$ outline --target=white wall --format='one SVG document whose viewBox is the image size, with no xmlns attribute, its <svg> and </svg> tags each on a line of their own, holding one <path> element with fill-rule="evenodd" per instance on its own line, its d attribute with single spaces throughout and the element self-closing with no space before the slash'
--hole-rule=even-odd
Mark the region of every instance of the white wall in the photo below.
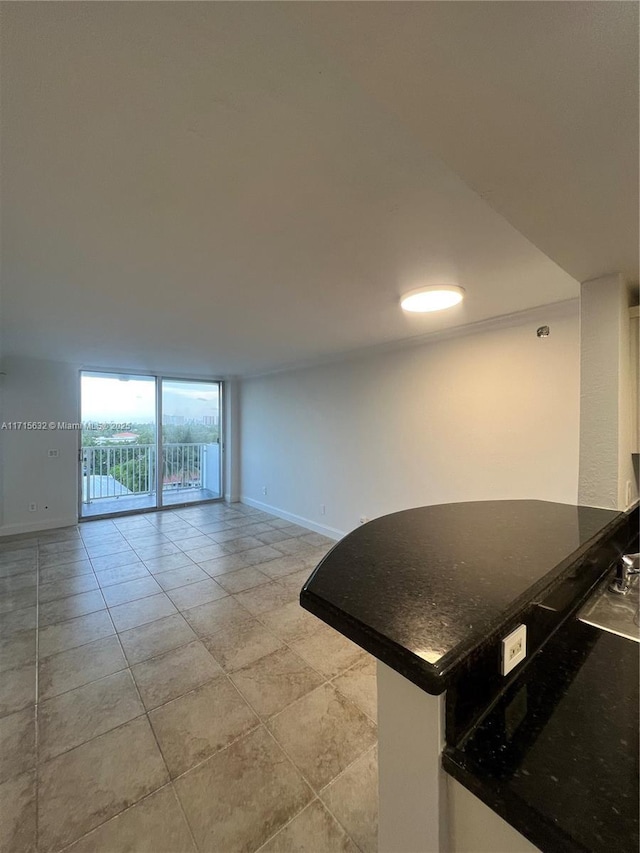
<svg viewBox="0 0 640 853">
<path fill-rule="evenodd" d="M 417 505 L 485 499 L 536 498 L 572 503 L 577 501 L 579 434 L 579 325 L 577 303 L 565 303 L 528 313 L 497 328 L 400 350 L 243 381 L 241 385 L 241 499 L 303 521 L 317 529 L 343 533 L 356 526 L 361 515 L 372 517 Z M 536 328 L 544 323 L 552 328 L 547 339 L 536 338 Z M 320 505 L 326 504 L 326 515 L 321 515 Z"/>
<path fill-rule="evenodd" d="M 633 444 L 632 387 L 629 307 L 635 295 L 618 273 L 583 283 L 581 287 L 581 341 L 581 424 L 579 498 L 582 503 L 613 509 L 625 509 L 638 499 L 638 484 L 632 454 Z"/>
<path fill-rule="evenodd" d="M 241 498 L 299 518 L 317 529 L 341 533 L 353 528 L 362 514 L 371 517 L 415 505 L 473 499 L 536 497 L 567 502 L 576 501 L 578 458 L 578 307 L 564 305 L 528 314 L 520 324 L 400 350 L 242 382 L 240 390 L 240 453 L 235 442 L 234 463 L 241 461 Z M 77 514 L 77 433 L 73 431 L 1 431 L 0 454 L 3 465 L 0 535 L 76 523 Z M 41 360 L 5 359 L 0 420 L 78 421 L 78 370 L 71 365 Z M 543 323 L 551 325 L 551 337 L 538 341 L 534 330 Z M 234 499 L 235 484 L 227 471 L 227 495 Z M 59 458 L 48 458 L 48 448 L 59 448 Z M 30 502 L 38 503 L 38 512 L 29 512 Z M 320 504 L 326 504 L 326 515 L 320 515 Z"/>
<path fill-rule="evenodd" d="M 223 435 L 224 453 L 223 458 L 224 462 L 223 487 L 225 500 L 229 502 L 238 502 L 240 494 L 240 483 L 239 474 L 240 466 L 239 455 L 240 451 L 239 442 L 239 386 L 236 380 L 225 382 L 224 391 L 224 430 Z"/>
<path fill-rule="evenodd" d="M 75 524 L 78 517 L 78 448 L 80 437 L 77 430 L 16 430 L 2 429 L 0 433 L 0 536 Z M 0 375 L 0 422 L 33 421 L 76 423 L 80 420 L 79 371 L 78 366 L 46 360 L 6 358 L 1 365 L 6 376 Z M 237 390 L 234 383 L 228 383 L 225 422 L 225 442 L 228 448 L 224 472 L 225 496 L 228 501 L 238 500 Z M 49 458 L 48 449 L 59 449 L 58 458 Z M 38 509 L 34 512 L 29 510 L 30 503 L 37 503 Z"/>
<path fill-rule="evenodd" d="M 0 433 L 1 455 L 3 465 L 2 490 L 2 520 L 0 535 L 74 524 L 77 519 L 77 459 L 78 433 L 74 431 L 52 430 L 16 430 L 2 429 Z M 79 420 L 79 386 L 77 369 L 70 365 L 48 361 L 24 359 L 4 359 L 1 422 L 18 421 L 75 422 Z M 48 449 L 58 449 L 59 457 L 48 458 Z M 29 511 L 29 503 L 37 503 L 38 511 Z"/>
</svg>

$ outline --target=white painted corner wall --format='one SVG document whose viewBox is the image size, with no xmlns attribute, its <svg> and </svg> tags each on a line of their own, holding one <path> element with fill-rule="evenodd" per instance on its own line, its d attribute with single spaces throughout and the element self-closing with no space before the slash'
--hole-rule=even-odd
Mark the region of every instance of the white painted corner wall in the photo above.
<svg viewBox="0 0 640 853">
<path fill-rule="evenodd" d="M 625 510 L 638 499 L 638 475 L 632 454 L 635 447 L 633 409 L 637 404 L 637 392 L 632 386 L 637 380 L 632 364 L 630 306 L 638 297 L 618 273 L 582 283 L 580 305 L 581 409 L 579 499 L 581 503 L 611 509 Z"/>
<path fill-rule="evenodd" d="M 496 328 L 411 347 L 242 381 L 240 391 L 241 500 L 336 537 L 356 527 L 361 515 L 371 518 L 413 506 L 472 500 L 534 498 L 570 503 L 577 502 L 579 443 L 579 311 L 577 302 L 537 309 Z M 552 327 L 549 338 L 538 339 L 535 329 L 543 323 Z"/>
<path fill-rule="evenodd" d="M 75 524 L 77 519 L 78 469 L 77 458 L 78 432 L 74 430 L 52 430 L 2 429 L 0 433 L 1 456 L 3 467 L 1 536 Z M 6 358 L 3 363 L 1 422 L 27 421 L 32 422 L 57 422 L 73 423 L 79 421 L 79 393 L 78 370 L 72 365 L 43 360 Z M 58 449 L 59 456 L 52 458 L 48 456 L 48 449 Z M 28 511 L 31 503 L 38 504 L 37 512 Z"/>
<path fill-rule="evenodd" d="M 240 499 L 336 538 L 356 526 L 360 516 L 372 517 L 416 505 L 464 500 L 531 497 L 575 503 L 577 494 L 579 412 L 578 304 L 561 304 L 520 317 L 517 324 L 401 349 L 229 384 L 228 396 L 226 499 Z M 73 431 L 1 431 L 0 456 L 2 463 L 0 536 L 72 524 L 77 520 L 77 433 Z M 79 419 L 79 376 L 75 365 L 31 359 L 4 359 L 0 420 L 61 421 L 74 422 Z M 539 341 L 534 330 L 544 323 L 551 326 L 551 337 Z M 48 449 L 58 448 L 58 458 L 48 458 Z M 31 501 L 39 504 L 36 512 L 28 511 Z"/>
<path fill-rule="evenodd" d="M 0 429 L 0 536 L 11 535 L 76 524 L 78 516 L 78 457 L 79 435 L 77 430 L 21 430 Z M 2 368 L 6 375 L 0 378 L 0 423 L 17 421 L 77 423 L 80 419 L 80 401 L 79 368 L 75 365 L 35 359 L 5 358 Z M 225 386 L 225 459 L 223 475 L 226 500 L 233 502 L 239 499 L 238 391 L 236 382 L 227 382 Z M 58 449 L 59 457 L 49 458 L 48 449 Z M 30 503 L 37 503 L 38 509 L 34 512 L 29 510 Z"/>
<path fill-rule="evenodd" d="M 239 389 L 237 380 L 232 380 L 224 382 L 223 391 L 224 398 L 223 403 L 224 429 L 223 434 L 223 471 L 222 469 L 224 499 L 230 503 L 239 501 L 240 489 L 239 473 L 240 469 L 239 454 Z"/>
</svg>

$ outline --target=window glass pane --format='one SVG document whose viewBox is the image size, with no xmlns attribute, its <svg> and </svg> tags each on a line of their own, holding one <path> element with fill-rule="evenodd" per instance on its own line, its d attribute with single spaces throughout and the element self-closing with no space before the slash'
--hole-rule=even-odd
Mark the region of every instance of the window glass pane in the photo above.
<svg viewBox="0 0 640 853">
<path fill-rule="evenodd" d="M 199 382 L 163 379 L 162 385 L 163 505 L 205 500 L 220 497 L 221 492 L 220 431 L 220 385 L 216 382 Z"/>
<path fill-rule="evenodd" d="M 83 372 L 81 376 L 81 413 L 82 425 L 81 480 L 81 517 L 90 517 L 132 510 L 150 509 L 157 506 L 156 485 L 156 381 L 154 377 L 118 374 Z"/>
</svg>

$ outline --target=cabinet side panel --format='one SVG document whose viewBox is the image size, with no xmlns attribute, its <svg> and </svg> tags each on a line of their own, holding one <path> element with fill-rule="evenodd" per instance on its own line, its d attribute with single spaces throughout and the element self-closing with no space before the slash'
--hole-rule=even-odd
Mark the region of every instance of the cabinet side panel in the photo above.
<svg viewBox="0 0 640 853">
<path fill-rule="evenodd" d="M 539 848 L 536 847 L 451 776 L 447 779 L 449 819 L 449 853 L 539 853 Z"/>
</svg>

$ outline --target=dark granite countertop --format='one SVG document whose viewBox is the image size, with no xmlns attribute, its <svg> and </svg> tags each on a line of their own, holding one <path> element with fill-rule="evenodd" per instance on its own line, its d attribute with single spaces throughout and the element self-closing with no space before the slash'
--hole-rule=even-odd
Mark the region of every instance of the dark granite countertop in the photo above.
<svg viewBox="0 0 640 853">
<path fill-rule="evenodd" d="M 326 555 L 301 590 L 301 605 L 430 693 L 441 694 L 455 677 L 457 667 L 473 653 L 496 638 L 534 599 L 547 593 L 561 577 L 565 577 L 585 554 L 616 527 L 623 515 L 614 511 L 534 500 L 474 502 L 431 506 L 403 511 L 376 519 L 351 532 Z"/>
<path fill-rule="evenodd" d="M 544 852 L 638 853 L 639 693 L 640 644 L 570 619 L 553 635 L 479 724 L 458 744 L 448 745 L 443 755 L 444 768 Z"/>
</svg>

